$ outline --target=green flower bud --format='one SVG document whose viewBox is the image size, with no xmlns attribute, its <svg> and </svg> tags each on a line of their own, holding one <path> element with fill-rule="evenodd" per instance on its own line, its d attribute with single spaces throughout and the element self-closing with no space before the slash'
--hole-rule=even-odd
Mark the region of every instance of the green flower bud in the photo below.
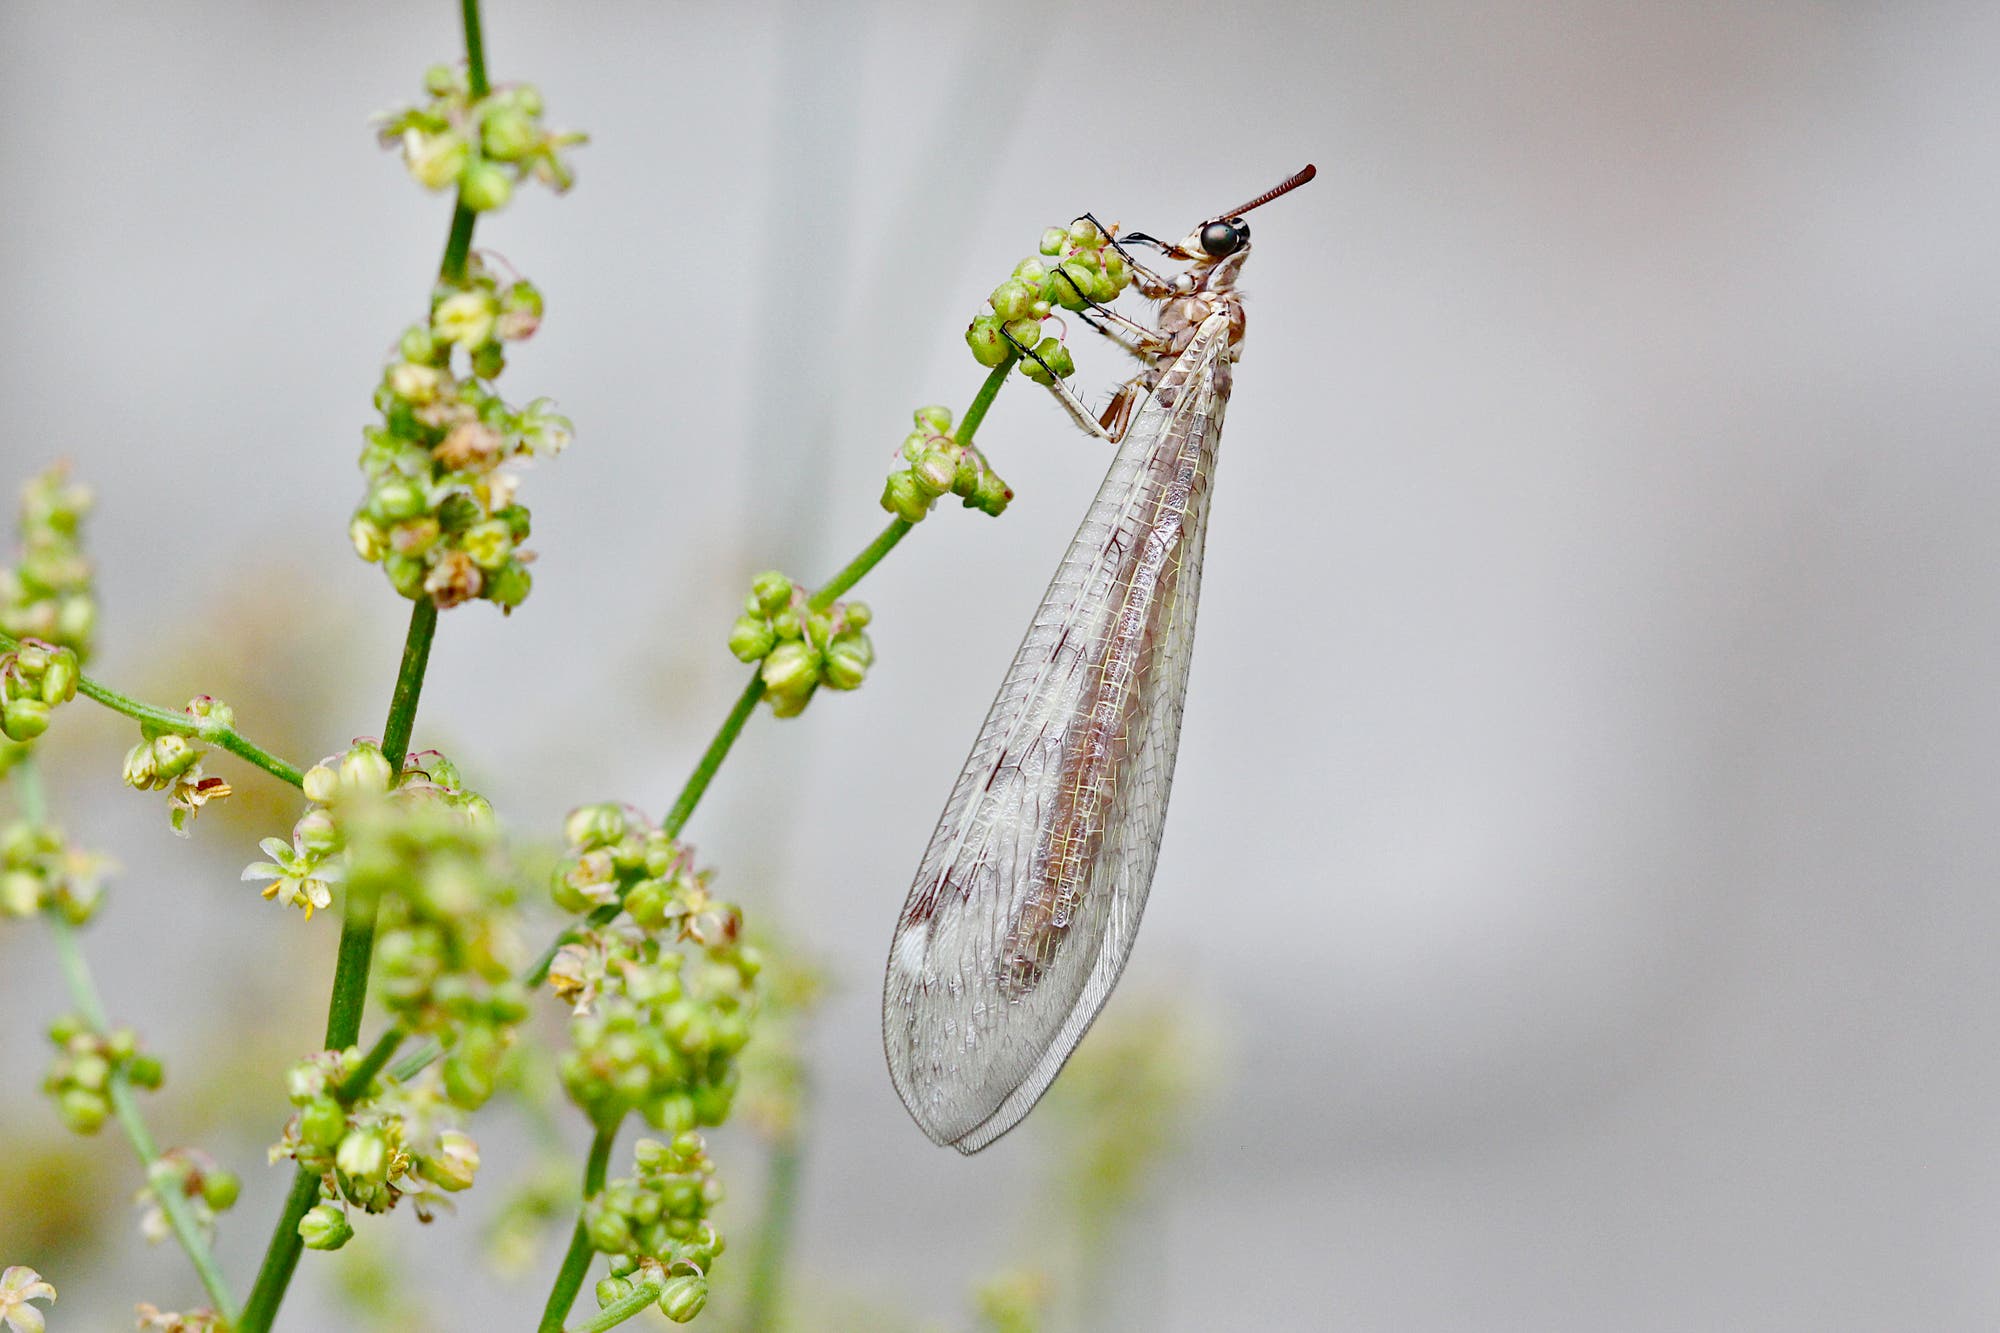
<svg viewBox="0 0 2000 1333">
<path fill-rule="evenodd" d="M 1122 293 L 1130 278 L 1130 271 L 1123 257 L 1114 250 L 1107 249 L 1103 254 L 1102 262 L 1098 272 L 1098 284 L 1092 295 L 1101 304 L 1107 304 L 1115 299 Z"/>
<path fill-rule="evenodd" d="M 443 1062 L 442 1077 L 447 1097 L 454 1105 L 467 1110 L 476 1110 L 489 1100 L 496 1089 L 494 1074 L 459 1053 L 455 1052 Z"/>
<path fill-rule="evenodd" d="M 502 161 L 516 161 L 533 152 L 541 143 L 541 137 L 533 118 L 514 106 L 501 105 L 488 112 L 481 125 L 482 145 L 487 156 Z"/>
<path fill-rule="evenodd" d="M 50 712 L 49 706 L 38 699 L 14 699 L 0 706 L 0 733 L 17 742 L 33 741 L 47 730 Z"/>
<path fill-rule="evenodd" d="M 705 1278 L 698 1275 L 685 1274 L 669 1278 L 664 1287 L 658 1303 L 660 1311 L 675 1323 L 688 1323 L 698 1316 L 705 1306 L 708 1295 L 708 1285 Z"/>
<path fill-rule="evenodd" d="M 1005 326 L 1004 333 L 1016 344 L 1026 347 L 1034 347 L 1042 336 L 1040 320 L 1031 318 L 1013 322 Z"/>
<path fill-rule="evenodd" d="M 747 615 L 736 620 L 727 643 L 732 654 L 745 663 L 758 661 L 768 653 L 776 643 L 776 636 L 768 621 Z"/>
<path fill-rule="evenodd" d="M 510 610 L 524 602 L 532 587 L 532 575 L 520 561 L 513 560 L 491 573 L 486 580 L 485 596 L 504 610 Z"/>
<path fill-rule="evenodd" d="M 538 289 L 524 279 L 510 285 L 502 294 L 501 315 L 497 329 L 498 337 L 512 341 L 523 340 L 531 336 L 538 328 L 544 313 L 544 300 Z"/>
<path fill-rule="evenodd" d="M 624 837 L 627 831 L 626 811 L 618 804 L 606 802 L 578 807 L 566 817 L 563 828 L 565 841 L 572 846 L 589 849 L 611 845 Z"/>
<path fill-rule="evenodd" d="M 424 84 L 426 91 L 436 98 L 442 98 L 465 89 L 465 77 L 463 71 L 449 64 L 440 63 L 429 66 L 424 75 Z"/>
<path fill-rule="evenodd" d="M 600 1309 L 606 1308 L 629 1296 L 637 1288 L 629 1278 L 608 1276 L 595 1283 L 594 1294 Z"/>
<path fill-rule="evenodd" d="M 240 1179 L 232 1172 L 217 1170 L 204 1175 L 201 1188 L 203 1201 L 216 1212 L 226 1211 L 232 1207 L 240 1195 Z"/>
<path fill-rule="evenodd" d="M 1037 257 L 1030 257 L 1020 262 L 1015 268 L 1012 276 L 1031 288 L 1041 288 L 1050 268 Z"/>
<path fill-rule="evenodd" d="M 835 639 L 827 651 L 824 670 L 825 682 L 831 689 L 851 690 L 859 686 L 873 660 L 872 647 L 865 636 L 857 632 L 842 635 Z"/>
<path fill-rule="evenodd" d="M 39 911 L 42 905 L 43 882 L 39 876 L 29 871 L 17 870 L 0 874 L 0 914 L 18 918 L 25 918 Z"/>
<path fill-rule="evenodd" d="M 788 608 L 772 618 L 772 626 L 774 631 L 781 640 L 797 640 L 801 635 L 801 621 L 798 613 Z"/>
<path fill-rule="evenodd" d="M 384 526 L 363 514 L 357 513 L 350 523 L 349 533 L 351 541 L 358 555 L 366 561 L 373 562 L 381 559 L 388 549 L 389 534 Z"/>
<path fill-rule="evenodd" d="M 888 475 L 881 501 L 882 508 L 911 524 L 919 522 L 928 514 L 932 498 L 926 493 L 909 471 L 899 470 Z"/>
<path fill-rule="evenodd" d="M 472 1187 L 480 1162 L 480 1156 L 476 1142 L 469 1136 L 459 1131 L 447 1130 L 439 1134 L 439 1152 L 424 1159 L 424 1176 L 442 1189 L 452 1193 Z"/>
<path fill-rule="evenodd" d="M 151 741 L 142 741 L 130 749 L 125 758 L 123 769 L 123 779 L 127 786 L 142 790 L 152 788 L 156 778 L 156 769 Z"/>
<path fill-rule="evenodd" d="M 392 524 L 424 514 L 430 509 L 424 487 L 416 482 L 393 477 L 377 485 L 370 494 L 367 507 L 372 517 L 385 524 Z"/>
<path fill-rule="evenodd" d="M 1010 278 L 997 286 L 990 295 L 989 300 L 995 314 L 1002 322 L 1011 322 L 1029 316 L 1033 294 L 1028 286 L 1018 279 Z"/>
<path fill-rule="evenodd" d="M 623 1214 L 601 1208 L 591 1211 L 585 1223 L 585 1229 L 594 1248 L 602 1252 L 613 1253 L 625 1251 L 631 1243 L 631 1230 L 629 1221 Z"/>
<path fill-rule="evenodd" d="M 49 663 L 43 674 L 40 694 L 42 701 L 52 706 L 68 701 L 74 697 L 78 678 L 77 662 L 74 652 L 64 649 L 51 655 Z"/>
<path fill-rule="evenodd" d="M 968 326 L 965 337 L 976 361 L 987 368 L 995 367 L 1005 361 L 1013 352 L 1001 333 L 1001 323 L 994 315 L 982 315 L 973 319 Z"/>
<path fill-rule="evenodd" d="M 1068 240 L 1078 248 L 1094 250 L 1104 246 L 1107 238 L 1089 218 L 1081 218 L 1072 223 L 1066 233 Z"/>
<path fill-rule="evenodd" d="M 1060 227 L 1050 227 L 1043 232 L 1039 248 L 1040 254 L 1044 256 L 1056 256 L 1062 253 L 1069 238 L 1069 231 Z"/>
<path fill-rule="evenodd" d="M 421 325 L 413 325 L 405 331 L 399 342 L 398 349 L 404 361 L 422 364 L 429 364 L 438 358 L 438 348 L 430 329 Z"/>
<path fill-rule="evenodd" d="M 424 594 L 424 584 L 429 572 L 429 567 L 421 557 L 392 554 L 382 560 L 383 569 L 396 593 L 413 601 Z"/>
<path fill-rule="evenodd" d="M 1074 362 L 1066 346 L 1052 336 L 1042 340 L 1035 350 L 1042 362 L 1026 358 L 1021 363 L 1024 374 L 1036 383 L 1047 385 L 1052 384 L 1051 371 L 1056 378 L 1067 378 L 1075 372 Z"/>
<path fill-rule="evenodd" d="M 761 673 L 767 688 L 775 695 L 798 695 L 810 691 L 818 680 L 817 654 L 808 645 L 794 640 L 779 644 L 764 658 Z"/>
<path fill-rule="evenodd" d="M 183 775 L 199 762 L 200 753 L 196 746 L 185 737 L 175 734 L 158 736 L 151 744 L 155 774 L 154 781 L 160 783 Z"/>
<path fill-rule="evenodd" d="M 915 423 L 920 430 L 940 434 L 948 433 L 952 428 L 953 414 L 949 408 L 939 405 L 929 405 L 917 409 L 914 415 Z"/>
<path fill-rule="evenodd" d="M 845 604 L 844 614 L 845 622 L 848 628 L 857 630 L 866 627 L 872 620 L 872 611 L 867 604 L 859 601 L 854 601 Z"/>
<path fill-rule="evenodd" d="M 342 1137 L 335 1152 L 335 1163 L 339 1170 L 348 1176 L 365 1183 L 380 1183 L 385 1179 L 389 1161 L 388 1146 L 380 1131 L 372 1128 L 352 1129 Z"/>
<path fill-rule="evenodd" d="M 465 207 L 475 212 L 490 211 L 504 207 L 509 200 L 514 185 L 506 169 L 484 159 L 472 161 L 465 169 L 460 183 L 460 199 Z"/>
<path fill-rule="evenodd" d="M 506 362 L 504 347 L 494 340 L 481 345 L 474 350 L 471 359 L 471 369 L 474 376 L 484 380 L 496 379 L 504 370 Z"/>
<path fill-rule="evenodd" d="M 341 791 L 346 794 L 387 792 L 395 775 L 390 764 L 378 746 L 364 742 L 354 746 L 338 759 L 337 772 Z"/>
<path fill-rule="evenodd" d="M 71 1063 L 69 1074 L 71 1081 L 77 1085 L 92 1090 L 101 1090 L 107 1085 L 111 1071 L 111 1064 L 102 1054 L 90 1053 L 76 1056 Z"/>
<path fill-rule="evenodd" d="M 1058 270 L 1050 276 L 1044 289 L 1045 296 L 1053 303 L 1071 311 L 1079 311 L 1089 307 L 1091 296 L 1100 282 L 1097 267 L 1073 259 L 1064 262 Z"/>
<path fill-rule="evenodd" d="M 299 1134 L 303 1143 L 322 1152 L 329 1151 L 339 1145 L 347 1130 L 347 1112 L 334 1097 L 321 1095 L 314 1097 L 303 1106 L 300 1113 Z"/>
<path fill-rule="evenodd" d="M 542 97 L 538 89 L 531 85 L 522 84 L 513 90 L 513 102 L 523 113 L 532 117 L 539 117 L 543 112 L 544 106 Z"/>
<path fill-rule="evenodd" d="M 958 468 L 961 452 L 954 444 L 928 450 L 911 469 L 911 473 L 923 489 L 933 496 L 940 495 L 952 489 Z"/>
<path fill-rule="evenodd" d="M 297 1231 L 306 1248 L 324 1251 L 339 1250 L 354 1236 L 354 1230 L 343 1209 L 334 1203 L 323 1202 L 307 1212 L 298 1224 Z"/>
<path fill-rule="evenodd" d="M 158 1057 L 150 1054 L 140 1053 L 132 1056 L 123 1063 L 127 1078 L 134 1086 L 148 1090 L 156 1089 L 162 1085 L 164 1078 L 164 1065 Z"/>
<path fill-rule="evenodd" d="M 101 1093 L 71 1086 L 64 1090 L 57 1100 L 58 1114 L 67 1128 L 78 1134 L 93 1135 L 101 1128 L 110 1113 L 109 1100 Z"/>
<path fill-rule="evenodd" d="M 751 593 L 761 610 L 767 615 L 775 615 L 789 607 L 793 590 L 793 583 L 780 571 L 767 571 L 757 575 L 752 584 Z"/>
</svg>

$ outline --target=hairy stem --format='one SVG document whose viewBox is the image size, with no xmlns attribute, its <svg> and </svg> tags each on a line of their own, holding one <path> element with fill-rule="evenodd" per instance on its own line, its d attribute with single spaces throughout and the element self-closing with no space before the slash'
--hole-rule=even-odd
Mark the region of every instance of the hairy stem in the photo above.
<svg viewBox="0 0 2000 1333">
<path fill-rule="evenodd" d="M 192 1213 L 172 1166 L 165 1163 L 138 1107 L 131 1084 L 121 1068 L 113 1068 L 106 1086 L 116 1119 L 140 1161 L 149 1188 L 215 1308 L 227 1320 L 234 1318 L 234 1300 L 207 1240 Z M 52 935 L 70 999 L 97 1037 L 108 1037 L 110 1029 L 107 1013 L 83 952 L 76 927 L 54 910 L 43 913 Z M 38 825 L 46 821 L 46 804 L 34 762 L 31 756 L 19 762 L 12 774 L 24 819 Z"/>
<path fill-rule="evenodd" d="M 112 689 L 86 675 L 79 675 L 77 692 L 109 709 L 166 732 L 195 738 L 226 750 L 294 787 L 302 786 L 303 775 L 300 769 L 274 756 L 231 727 L 213 721 L 196 718 L 183 711 L 164 708 L 142 702 Z M 10 651 L 19 647 L 19 640 L 0 632 L 0 651 Z"/>
<path fill-rule="evenodd" d="M 583 1219 L 580 1215 L 539 1324 L 537 1333 L 562 1333 L 565 1321 L 587 1274 L 594 1251 Z M 615 1125 L 599 1127 L 592 1143 L 584 1176 L 582 1197 L 585 1206 L 603 1190 L 610 1155 L 618 1130 Z"/>
</svg>

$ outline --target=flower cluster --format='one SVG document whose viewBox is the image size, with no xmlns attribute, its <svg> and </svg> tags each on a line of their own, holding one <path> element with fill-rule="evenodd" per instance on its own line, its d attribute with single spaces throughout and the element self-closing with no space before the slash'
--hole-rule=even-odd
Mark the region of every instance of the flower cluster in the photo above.
<svg viewBox="0 0 2000 1333">
<path fill-rule="evenodd" d="M 635 1145 L 635 1176 L 613 1180 L 584 1208 L 583 1225 L 593 1247 L 610 1257 L 610 1276 L 597 1284 L 596 1295 L 601 1309 L 629 1296 L 638 1281 L 650 1277 L 660 1286 L 659 1307 L 674 1323 L 690 1322 L 706 1304 L 708 1269 L 725 1247 L 722 1236 L 707 1219 L 710 1210 L 724 1194 L 700 1134 L 683 1130 L 666 1143 L 642 1137 Z"/>
<path fill-rule="evenodd" d="M 380 901 L 374 959 L 374 989 L 389 1014 L 407 1031 L 434 1036 L 447 1051 L 441 1071 L 443 1094 L 456 1107 L 473 1110 L 492 1096 L 515 1030 L 529 1015 L 528 992 L 515 978 L 524 960 L 516 925 L 516 889 L 483 798 L 462 789 L 456 770 L 435 752 L 415 756 L 391 803 L 365 805 L 339 819 L 346 840 L 348 892 Z"/>
<path fill-rule="evenodd" d="M 505 464 L 557 455 L 569 443 L 572 425 L 543 398 L 517 409 L 506 403 L 488 384 L 505 368 L 504 343 L 531 337 L 540 323 L 544 303 L 536 288 L 521 279 L 503 283 L 475 257 L 461 283 L 442 284 L 433 294 L 430 320 L 407 329 L 374 397 L 383 421 L 366 429 L 360 465 L 369 487 L 350 525 L 350 538 L 362 559 L 381 564 L 394 589 L 411 600 L 428 597 L 443 609 L 480 597 L 510 612 L 530 591 L 529 510 L 514 500 L 520 477 Z M 465 353 L 466 374 L 454 373 L 453 351 Z"/>
<path fill-rule="evenodd" d="M 428 1074 L 408 1084 L 376 1085 L 349 1104 L 340 1097 L 341 1086 L 360 1061 L 356 1049 L 341 1052 L 321 1052 L 293 1066 L 286 1078 L 288 1097 L 298 1109 L 269 1155 L 273 1161 L 288 1157 L 322 1176 L 328 1197 L 304 1216 L 298 1231 L 309 1248 L 338 1249 L 353 1233 L 346 1214 L 350 1206 L 371 1214 L 387 1212 L 409 1196 L 421 1220 L 428 1221 L 443 1204 L 445 1196 L 471 1187 L 481 1160 L 476 1142 L 460 1128 L 464 1112 L 450 1100 L 438 1075 Z"/>
<path fill-rule="evenodd" d="M 777 717 L 793 717 L 802 712 L 820 684 L 839 691 L 857 689 L 874 659 L 873 645 L 864 631 L 872 616 L 866 604 L 836 602 L 824 609 L 815 609 L 809 590 L 796 586 L 784 574 L 770 570 L 755 578 L 743 614 L 733 625 L 728 646 L 733 654 L 746 663 L 760 662 L 768 702 Z"/>
<path fill-rule="evenodd" d="M 213 1236 L 216 1214 L 232 1208 L 241 1190 L 238 1176 L 222 1168 L 210 1155 L 197 1149 L 173 1148 L 161 1154 L 149 1171 L 149 1186 L 139 1192 L 135 1201 L 143 1209 L 139 1231 L 151 1243 L 159 1243 L 172 1236 L 172 1228 L 160 1199 L 161 1191 L 171 1191 L 185 1200 L 188 1213 L 203 1234 Z"/>
<path fill-rule="evenodd" d="M 59 828 L 17 820 L 0 833 L 0 915 L 25 918 L 50 909 L 72 925 L 82 925 L 92 918 L 103 900 L 103 881 L 113 868 L 110 858 L 67 844 Z"/>
<path fill-rule="evenodd" d="M 90 562 L 84 557 L 80 541 L 81 524 L 94 502 L 89 488 L 69 481 L 66 468 L 58 464 L 30 480 L 21 491 L 19 563 L 0 571 L 0 629 L 17 638 L 33 638 L 72 649 L 79 660 L 88 657 L 97 616 Z"/>
<path fill-rule="evenodd" d="M 201 763 L 207 749 L 199 741 L 178 732 L 165 731 L 150 723 L 141 723 L 142 740 L 125 755 L 123 782 L 137 790 L 167 790 L 171 828 L 178 836 L 188 837 L 191 823 L 209 801 L 229 797 L 233 790 L 225 780 L 207 775 Z M 211 724 L 226 728 L 234 726 L 233 710 L 220 701 L 205 695 L 192 699 L 185 710 L 197 727 Z"/>
<path fill-rule="evenodd" d="M 1014 493 L 992 468 L 982 452 L 972 445 L 960 445 L 952 435 L 952 414 L 946 407 L 928 406 L 915 411 L 915 429 L 904 439 L 900 453 L 907 465 L 889 473 L 881 500 L 883 508 L 910 523 L 922 521 L 938 498 L 947 493 L 961 497 L 964 506 L 996 517 L 1005 510 Z"/>
<path fill-rule="evenodd" d="M 111 1113 L 111 1080 L 119 1074 L 135 1087 L 150 1089 L 160 1086 L 165 1072 L 159 1059 L 141 1050 L 135 1032 L 121 1028 L 105 1036 L 98 1033 L 84 1017 L 72 1014 L 57 1019 L 47 1031 L 58 1052 L 43 1080 L 43 1090 L 54 1099 L 61 1119 L 74 1133 L 95 1134 Z"/>
<path fill-rule="evenodd" d="M 37 739 L 47 728 L 53 708 L 75 697 L 79 672 L 75 650 L 32 638 L 21 639 L 17 648 L 0 655 L 0 734 L 12 741 L 23 743 Z"/>
<path fill-rule="evenodd" d="M 562 150 L 587 141 L 582 133 L 551 133 L 542 127 L 543 101 L 538 91 L 530 85 L 503 86 L 475 99 L 465 70 L 442 64 L 430 67 L 424 78 L 429 101 L 380 117 L 380 138 L 385 147 L 400 147 L 411 177 L 429 190 L 455 188 L 464 207 L 479 213 L 504 207 L 519 183 L 532 178 L 561 193 L 574 182 Z"/>
<path fill-rule="evenodd" d="M 1044 231 L 1038 256 L 1027 258 L 989 295 L 990 312 L 973 318 L 965 335 L 976 361 L 990 368 L 1004 363 L 1010 355 L 1022 354 L 1021 372 L 1041 384 L 1074 374 L 1074 362 L 1060 338 L 1042 335 L 1043 322 L 1058 308 L 1077 311 L 1116 299 L 1132 277 L 1124 257 L 1089 219 L 1080 219 L 1067 228 L 1053 227 Z"/>
<path fill-rule="evenodd" d="M 690 851 L 652 826 L 638 813 L 613 804 L 580 808 L 566 823 L 567 850 L 554 875 L 554 898 L 571 911 L 622 902 L 623 912 L 558 950 L 549 972 L 550 986 L 572 1006 L 571 1047 L 560 1060 L 564 1088 L 599 1126 L 613 1125 L 636 1109 L 655 1127 L 675 1133 L 726 1120 L 740 1079 L 737 1056 L 749 1039 L 761 956 L 742 942 L 738 909 L 710 897 L 708 873 L 694 871 Z"/>
</svg>

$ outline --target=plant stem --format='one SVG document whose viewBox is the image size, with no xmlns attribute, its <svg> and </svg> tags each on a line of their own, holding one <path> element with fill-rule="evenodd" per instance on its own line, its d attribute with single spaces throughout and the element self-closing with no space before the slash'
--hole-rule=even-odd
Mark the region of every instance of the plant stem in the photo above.
<svg viewBox="0 0 2000 1333">
<path fill-rule="evenodd" d="M 300 769 L 272 755 L 232 728 L 213 721 L 198 719 L 183 711 L 167 709 L 139 701 L 112 689 L 84 674 L 78 677 L 78 692 L 111 710 L 153 726 L 161 731 L 196 738 L 228 751 L 295 787 L 301 786 L 303 777 Z M 10 651 L 19 647 L 19 640 L 0 632 L 0 651 Z"/>
<path fill-rule="evenodd" d="M 384 1030 L 353 1070 L 342 1080 L 335 1093 L 337 1100 L 343 1105 L 351 1105 L 365 1094 L 370 1083 L 393 1055 L 408 1034 L 400 1025 L 394 1025 Z"/>
<path fill-rule="evenodd" d="M 747 1303 L 738 1326 L 745 1333 L 758 1333 L 778 1326 L 778 1317 L 783 1305 L 783 1286 L 793 1227 L 802 1153 L 796 1129 L 783 1129 L 775 1142 L 768 1165 L 763 1213 L 749 1267 Z"/>
<path fill-rule="evenodd" d="M 297 1225 L 318 1199 L 319 1178 L 301 1166 L 274 1229 L 237 1333 L 268 1333 L 303 1248 Z M 343 1049 L 357 1040 L 365 1002 L 377 904 L 372 898 L 363 905 L 350 896 L 345 908 L 327 1024 L 327 1049 Z M 414 602 L 383 741 L 383 753 L 393 773 L 400 775 L 414 723 L 437 623 L 437 606 L 427 597 Z M 458 199 L 440 268 L 440 277 L 452 282 L 464 278 L 477 216 Z M 460 0 L 471 91 L 476 98 L 489 91 L 478 0 Z M 355 1072 L 371 1078 L 390 1057 L 403 1035 L 393 1027 L 380 1038 Z M 349 1079 L 339 1091 L 351 1097 L 365 1090 L 367 1079 Z"/>
<path fill-rule="evenodd" d="M 227 1322 L 234 1319 L 234 1300 L 207 1240 L 190 1209 L 180 1179 L 164 1161 L 138 1107 L 130 1082 L 121 1068 L 113 1068 L 106 1087 L 116 1117 L 142 1166 L 149 1189 L 216 1309 Z M 70 998 L 98 1037 L 108 1037 L 110 1024 L 78 939 L 77 928 L 52 909 L 44 914 L 53 937 Z M 34 822 L 41 822 L 41 798 L 31 758 L 15 770 L 24 810 Z"/>
<path fill-rule="evenodd" d="M 663 821 L 663 829 L 669 837 L 677 836 L 686 823 L 765 692 L 765 684 L 759 670 L 754 672 L 692 773 Z"/>
<path fill-rule="evenodd" d="M 587 1273 L 594 1251 L 583 1219 L 580 1215 L 539 1324 L 537 1333 L 562 1333 L 564 1323 Z M 615 1124 L 608 1127 L 599 1127 L 592 1143 L 585 1171 L 582 1198 L 586 1205 L 603 1189 L 610 1153 L 616 1138 L 617 1128 Z"/>
</svg>

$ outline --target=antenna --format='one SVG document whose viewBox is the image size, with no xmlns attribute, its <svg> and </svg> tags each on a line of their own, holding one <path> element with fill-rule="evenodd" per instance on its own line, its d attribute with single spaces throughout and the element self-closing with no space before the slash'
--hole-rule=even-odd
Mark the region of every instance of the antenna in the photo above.
<svg viewBox="0 0 2000 1333">
<path fill-rule="evenodd" d="M 1236 208 L 1216 215 L 1220 218 L 1227 219 L 1238 217 L 1291 191 L 1314 179 L 1316 172 L 1315 166 L 1308 164 L 1279 185 Z"/>
</svg>

